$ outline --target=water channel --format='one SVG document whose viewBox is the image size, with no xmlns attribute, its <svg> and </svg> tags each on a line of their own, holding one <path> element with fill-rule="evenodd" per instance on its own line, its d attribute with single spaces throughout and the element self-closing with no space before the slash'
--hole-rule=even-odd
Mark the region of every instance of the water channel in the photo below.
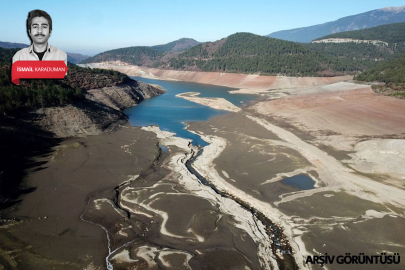
<svg viewBox="0 0 405 270">
<path fill-rule="evenodd" d="M 209 107 L 194 103 L 176 96 L 178 94 L 186 92 L 199 92 L 201 97 L 218 97 L 226 99 L 237 106 L 242 106 L 248 102 L 258 97 L 254 95 L 238 94 L 230 94 L 229 91 L 236 90 L 232 88 L 203 84 L 174 81 L 167 81 L 143 78 L 141 77 L 130 77 L 146 83 L 160 85 L 168 92 L 160 96 L 145 100 L 136 106 L 125 110 L 124 113 L 128 115 L 130 123 L 135 126 L 159 125 L 160 129 L 176 133 L 177 136 L 192 140 L 194 145 L 206 146 L 208 144 L 197 135 L 185 130 L 185 122 L 198 121 L 204 121 L 214 116 L 223 114 L 228 112 L 214 109 Z"/>
<path fill-rule="evenodd" d="M 194 121 L 204 121 L 214 116 L 223 114 L 228 112 L 214 109 L 209 107 L 194 103 L 176 96 L 178 94 L 186 92 L 200 92 L 199 97 L 217 97 L 225 99 L 237 106 L 242 106 L 252 100 L 256 99 L 257 95 L 235 94 L 230 94 L 229 91 L 236 90 L 232 88 L 210 85 L 175 81 L 167 81 L 150 79 L 139 77 L 130 77 L 146 83 L 160 85 L 168 92 L 160 96 L 145 100 L 136 106 L 123 111 L 129 116 L 130 123 L 134 126 L 158 125 L 160 129 L 176 133 L 179 136 L 191 140 L 193 145 L 200 146 L 200 151 L 186 162 L 186 166 L 190 172 L 196 176 L 202 184 L 208 186 L 221 196 L 231 198 L 242 207 L 250 212 L 267 227 L 269 236 L 273 240 L 272 249 L 273 254 L 279 248 L 287 261 L 293 261 L 291 254 L 291 247 L 280 242 L 284 237 L 278 226 L 259 212 L 251 207 L 243 201 L 228 195 L 221 192 L 213 185 L 199 174 L 191 165 L 197 156 L 201 153 L 201 149 L 208 144 L 197 135 L 186 130 L 184 123 Z M 161 146 L 162 152 L 167 152 L 167 146 Z"/>
<path fill-rule="evenodd" d="M 279 227 L 261 213 L 242 200 L 233 197 L 220 191 L 208 181 L 201 176 L 191 165 L 197 156 L 201 153 L 201 149 L 208 144 L 197 135 L 186 130 L 185 127 L 187 122 L 196 121 L 205 121 L 212 117 L 227 113 L 226 111 L 222 111 L 198 104 L 197 104 L 176 96 L 178 94 L 188 92 L 198 92 L 200 97 L 217 97 L 225 99 L 237 106 L 242 106 L 257 98 L 257 95 L 235 94 L 230 94 L 233 88 L 186 82 L 157 80 L 138 77 L 130 77 L 146 83 L 160 85 L 168 92 L 160 96 L 145 100 L 136 106 L 125 110 L 124 113 L 128 115 L 130 123 L 134 126 L 158 125 L 161 130 L 173 132 L 178 136 L 191 140 L 193 145 L 200 146 L 200 150 L 190 159 L 185 164 L 190 173 L 195 175 L 201 183 L 212 188 L 215 192 L 221 196 L 231 198 L 243 208 L 249 211 L 266 226 L 268 235 L 271 239 L 273 243 L 271 249 L 274 254 L 278 249 L 285 255 L 283 260 L 277 259 L 278 263 L 295 265 L 288 242 L 280 241 L 285 237 Z M 168 152 L 167 146 L 161 146 L 162 152 Z M 295 185 L 295 182 L 288 182 L 284 183 Z M 302 189 L 302 185 L 297 187 Z"/>
<path fill-rule="evenodd" d="M 146 83 L 160 85 L 168 92 L 160 96 L 145 100 L 136 106 L 125 110 L 124 113 L 128 115 L 130 123 L 134 126 L 140 126 L 157 125 L 163 130 L 176 133 L 180 137 L 190 139 L 194 145 L 203 147 L 208 144 L 197 135 L 186 130 L 184 123 L 192 121 L 203 121 L 207 120 L 211 117 L 227 113 L 228 112 L 218 110 L 192 102 L 176 96 L 178 94 L 188 92 L 199 92 L 201 97 L 217 97 L 224 98 L 237 106 L 242 106 L 255 99 L 257 95 L 237 94 L 232 94 L 228 91 L 237 90 L 232 88 L 204 84 L 176 81 L 170 81 L 151 79 L 139 77 L 130 77 Z M 283 179 L 281 182 L 287 185 L 292 185 L 302 190 L 313 189 L 315 183 L 313 179 L 306 175 L 302 174 Z M 164 153 L 167 149 L 163 144 L 161 148 Z"/>
</svg>

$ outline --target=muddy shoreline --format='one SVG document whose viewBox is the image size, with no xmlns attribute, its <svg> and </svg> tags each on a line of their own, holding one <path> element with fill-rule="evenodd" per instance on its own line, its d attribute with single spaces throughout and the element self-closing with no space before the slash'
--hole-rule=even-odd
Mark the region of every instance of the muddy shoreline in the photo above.
<svg viewBox="0 0 405 270">
<path fill-rule="evenodd" d="M 243 74 L 216 72 L 183 71 L 175 70 L 166 70 L 130 65 L 123 65 L 107 62 L 101 63 L 85 64 L 82 66 L 87 66 L 93 68 L 99 68 L 116 70 L 126 74 L 129 76 L 137 76 L 154 79 L 165 80 L 171 80 L 209 84 L 234 88 L 238 88 L 237 92 L 242 93 L 257 93 L 255 94 L 265 93 L 269 90 L 274 90 L 286 88 L 311 87 L 339 82 L 352 79 L 353 76 L 319 77 L 298 77 L 276 76 L 268 76 L 253 74 Z"/>
<path fill-rule="evenodd" d="M 404 103 L 384 97 L 377 97 L 365 86 L 344 82 L 334 84 L 274 89 L 241 111 L 212 118 L 204 122 L 189 123 L 187 130 L 198 134 L 210 144 L 196 154 L 196 150 L 190 147 L 190 142 L 154 127 L 135 129 L 124 140 L 117 142 L 125 129 L 107 135 L 64 141 L 54 154 L 39 159 L 47 168 L 30 172 L 29 180 L 38 189 L 26 196 L 12 216 L 0 226 L 0 243 L 16 242 L 5 250 L 0 249 L 0 262 L 26 270 L 34 261 L 38 265 L 63 266 L 67 269 L 79 269 L 84 265 L 91 269 L 117 268 L 128 269 L 135 266 L 146 269 L 170 268 L 184 266 L 194 269 L 232 269 L 239 267 L 254 269 L 304 269 L 312 267 L 305 263 L 306 256 L 365 252 L 366 254 L 404 252 L 405 235 L 396 233 L 405 223 L 404 191 L 399 180 L 404 174 L 399 164 L 403 154 L 403 113 Z M 316 183 L 314 189 L 304 190 L 280 183 L 283 178 L 301 173 L 309 174 Z M 58 235 L 66 241 L 73 240 L 69 245 L 74 248 L 81 240 L 80 251 L 88 255 L 77 259 L 77 253 L 58 254 Z M 376 174 L 372 170 L 383 171 L 383 166 L 370 166 L 370 156 L 377 162 L 389 162 L 392 167 L 390 175 Z M 63 219 L 69 226 L 62 226 L 54 209 L 71 214 L 70 219 Z M 28 227 L 33 228 L 36 239 L 21 235 Z M 32 245 L 15 256 L 6 255 L 28 244 Z M 61 169 L 66 171 L 64 181 L 56 181 Z M 77 223 L 78 215 L 90 222 L 85 225 Z M 89 176 L 97 172 L 102 186 Z M 73 203 L 65 197 L 73 192 L 76 199 Z M 345 269 L 340 265 L 328 265 L 328 269 Z M 42 246 L 43 239 L 48 239 L 49 247 Z M 341 123 L 350 123 L 354 129 L 347 128 Z M 94 247 L 103 250 L 102 254 L 94 252 Z M 362 269 L 360 265 L 354 265 L 352 269 Z M 55 160 L 63 161 L 62 168 Z M 372 154 L 366 150 L 374 146 Z M 21 256 L 29 259 L 21 263 Z M 158 143 L 166 148 L 163 153 Z M 96 148 L 104 153 L 96 153 Z"/>
<path fill-rule="evenodd" d="M 65 139 L 48 154 L 36 158 L 36 162 L 43 166 L 33 168 L 28 174 L 25 181 L 26 185 L 36 190 L 24 195 L 18 203 L 2 211 L 2 219 L 0 227 L 0 241 L 2 247 L 0 251 L 1 262 L 8 269 L 39 269 L 55 267 L 59 269 L 81 269 L 86 267 L 96 269 L 103 269 L 105 265 L 105 255 L 107 251 L 105 233 L 94 226 L 79 220 L 90 197 L 104 190 L 114 191 L 114 187 L 127 180 L 128 175 L 140 174 L 143 169 L 151 164 L 159 152 L 155 135 L 127 125 L 114 132 L 83 138 Z M 125 152 L 122 146 L 126 146 L 133 151 L 131 155 Z M 22 248 L 19 252 L 12 256 L 6 254 Z M 12 240 L 12 244 L 5 244 Z"/>
<path fill-rule="evenodd" d="M 27 185 L 36 187 L 35 192 L 25 195 L 17 205 L 2 211 L 3 219 L 0 225 L 0 242 L 4 248 L 0 248 L 0 264 L 9 269 L 39 269 L 55 267 L 59 269 L 125 269 L 136 266 L 147 269 L 185 264 L 194 269 L 209 268 L 233 269 L 244 265 L 252 269 L 270 268 L 261 264 L 270 259 L 271 248 L 261 247 L 269 259 L 257 254 L 259 239 L 253 239 L 265 231 L 257 215 L 227 198 L 214 194 L 199 184 L 191 173 L 186 173 L 179 179 L 177 166 L 189 158 L 189 153 L 182 157 L 188 146 L 186 140 L 173 138 L 173 144 L 164 143 L 169 147 L 164 153 L 158 145 L 163 142 L 152 132 L 126 125 L 114 132 L 86 138 L 66 139 L 53 149 L 50 155 L 36 158 L 46 165 L 42 170 L 32 170 L 26 179 Z M 165 219 L 162 210 L 173 202 L 184 211 L 178 212 L 169 208 Z M 219 210 L 224 207 L 241 208 L 235 213 Z M 171 164 L 177 157 L 182 159 L 175 168 Z M 250 213 L 251 217 L 238 216 L 238 212 Z M 141 200 L 135 207 L 130 198 Z M 159 254 L 157 260 L 145 254 Z M 173 195 L 183 200 L 176 202 L 171 199 Z M 160 195 L 162 190 L 166 192 L 165 196 Z M 252 225 L 245 219 L 252 220 Z M 216 222 L 210 224 L 209 219 Z"/>
<path fill-rule="evenodd" d="M 294 270 L 299 269 L 292 254 L 292 247 L 290 246 L 288 241 L 283 233 L 283 229 L 275 224 L 268 218 L 260 212 L 255 209 L 245 202 L 236 197 L 226 193 L 219 190 L 202 176 L 201 176 L 197 170 L 193 168 L 193 163 L 198 157 L 201 153 L 203 149 L 198 148 L 197 152 L 193 152 L 191 158 L 187 160 L 185 164 L 188 170 L 197 177 L 200 182 L 205 185 L 208 186 L 221 196 L 232 199 L 240 205 L 249 211 L 261 222 L 266 226 L 266 230 L 268 237 L 272 240 L 272 244 L 271 244 L 273 255 L 277 258 L 277 262 L 280 269 L 290 269 Z M 282 256 L 278 256 L 278 252 L 281 252 Z"/>
</svg>

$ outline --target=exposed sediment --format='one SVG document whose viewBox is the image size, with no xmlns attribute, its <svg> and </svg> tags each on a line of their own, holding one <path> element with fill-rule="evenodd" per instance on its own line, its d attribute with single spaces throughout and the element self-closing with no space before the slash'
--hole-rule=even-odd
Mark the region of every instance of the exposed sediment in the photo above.
<svg viewBox="0 0 405 270">
<path fill-rule="evenodd" d="M 274 221 L 280 220 L 281 226 L 290 241 L 297 262 L 301 269 L 307 255 L 311 255 L 355 253 L 359 250 L 365 250 L 370 254 L 383 250 L 403 250 L 401 244 L 403 237 L 395 238 L 395 233 L 374 230 L 373 224 L 397 227 L 404 223 L 404 210 L 405 206 L 403 184 L 399 180 L 404 177 L 402 169 L 404 130 L 403 121 L 404 101 L 375 95 L 368 86 L 344 82 L 323 86 L 288 89 L 280 89 L 273 92 L 285 92 L 289 94 L 275 100 L 272 92 L 268 94 L 269 100 L 261 102 L 242 112 L 252 121 L 267 129 L 267 132 L 258 130 L 252 135 L 252 127 L 243 129 L 248 124 L 239 117 L 221 116 L 204 124 L 196 123 L 190 124 L 190 129 L 211 140 L 211 144 L 203 149 L 207 152 L 205 161 L 193 163 L 201 168 L 199 172 L 218 189 L 244 201 L 253 202 L 255 208 L 260 209 Z M 284 167 L 280 163 L 282 154 L 287 155 L 291 165 L 298 159 L 304 158 L 307 162 L 295 169 L 285 167 L 282 175 L 291 176 L 305 172 L 315 178 L 317 184 L 315 189 L 307 190 L 288 188 L 279 182 L 284 178 L 272 167 Z M 381 238 L 381 243 L 375 243 L 367 237 L 371 232 Z M 268 179 L 256 172 L 251 167 L 268 174 Z M 286 149 L 294 150 L 302 156 L 291 155 Z M 361 235 L 360 240 L 352 242 L 356 232 Z M 232 124 L 230 119 L 241 121 L 238 125 Z M 332 265 L 330 269 L 342 269 L 337 265 Z M 256 153 L 260 158 L 255 158 L 250 152 Z M 259 165 L 269 168 L 262 170 Z"/>
<path fill-rule="evenodd" d="M 280 266 L 285 263 L 294 269 L 297 262 L 299 269 L 306 269 L 307 267 L 302 264 L 302 255 L 297 247 L 293 247 L 294 252 L 291 252 L 290 241 L 292 246 L 294 244 L 290 231 L 290 226 L 283 220 L 283 216 L 279 211 L 269 204 L 259 200 L 226 182 L 218 173 L 213 162 L 221 153 L 225 149 L 227 142 L 222 138 L 214 136 L 209 136 L 199 133 L 202 138 L 211 144 L 203 148 L 201 155 L 196 158 L 192 165 L 194 169 L 218 190 L 249 209 L 256 211 L 258 215 L 265 224 L 267 223 L 269 233 L 268 237 L 272 239 L 272 243 L 278 240 L 278 246 L 272 246 L 274 257 L 275 255 Z M 288 258 L 291 254 L 295 259 L 292 260 Z M 281 231 L 286 229 L 286 235 Z"/>
<path fill-rule="evenodd" d="M 329 84 L 352 79 L 353 76 L 321 77 L 298 77 L 276 76 L 265 76 L 253 74 L 237 74 L 231 73 L 209 72 L 186 71 L 172 70 L 165 70 L 129 65 L 116 65 L 108 63 L 95 63 L 93 64 L 88 64 L 85 66 L 116 70 L 131 76 L 136 76 L 155 79 L 168 80 L 175 80 L 208 84 L 223 86 L 241 89 L 241 92 L 246 93 L 261 93 L 277 89 L 284 88 L 310 87 Z"/>
<path fill-rule="evenodd" d="M 276 259 L 279 269 L 299 269 L 294 258 L 292 248 L 286 236 L 283 232 L 283 228 L 277 225 L 264 214 L 256 206 L 252 206 L 251 202 L 247 201 L 245 197 L 238 197 L 234 190 L 237 188 L 227 189 L 222 188 L 216 181 L 210 181 L 200 174 L 198 169 L 193 166 L 194 161 L 201 156 L 203 149 L 199 148 L 185 164 L 190 172 L 196 176 L 202 183 L 208 186 L 221 196 L 231 199 L 243 207 L 251 212 L 254 217 L 266 227 L 266 232 L 271 242 L 271 250 Z M 212 158 L 211 163 L 216 157 Z"/>
<path fill-rule="evenodd" d="M 89 210 L 92 206 L 105 210 L 106 221 L 113 221 L 118 223 L 126 218 L 126 213 L 114 210 L 115 187 L 126 181 L 133 179 L 151 166 L 159 154 L 159 150 L 156 146 L 157 140 L 153 133 L 147 132 L 127 125 L 111 133 L 106 133 L 94 136 L 67 139 L 63 141 L 50 152 L 35 159 L 36 166 L 31 169 L 27 179 L 27 186 L 33 188 L 34 192 L 23 195 L 23 200 L 14 206 L 1 211 L 0 230 L 0 265 L 4 265 L 6 269 L 105 269 L 108 253 L 106 231 L 92 224 L 81 221 L 80 217 L 85 209 Z M 83 218 L 95 224 L 99 224 L 98 219 L 89 219 L 88 215 Z M 111 242 L 108 247 L 113 251 L 117 242 Z M 107 226 L 103 226 L 110 233 L 114 232 Z M 38 165 L 46 164 L 46 167 L 38 169 Z M 90 198 L 95 199 L 89 202 Z"/>
<path fill-rule="evenodd" d="M 201 94 L 197 92 L 188 92 L 186 93 L 182 93 L 175 96 L 177 96 L 196 103 L 214 108 L 215 109 L 229 111 L 233 112 L 237 112 L 241 110 L 240 108 L 234 105 L 230 102 L 223 98 L 207 98 L 199 97 L 197 96 Z"/>
<path fill-rule="evenodd" d="M 212 185 L 214 189 L 201 184 L 185 165 L 195 153 L 189 142 L 154 127 L 145 128 L 138 138 L 155 134 L 161 144 L 168 146 L 169 153 L 158 154 L 155 146 L 153 158 L 142 161 L 142 169 L 122 177 L 114 186 L 105 186 L 90 194 L 84 218 L 104 228 L 108 236 L 109 252 L 102 243 L 104 265 L 122 267 L 173 268 L 177 267 L 222 269 L 226 267 L 273 268 L 284 269 L 290 249 L 299 269 L 311 268 L 305 261 L 306 256 L 327 254 L 342 255 L 346 252 L 373 254 L 377 252 L 403 252 L 404 235 L 397 232 L 405 225 L 404 210 L 405 204 L 403 186 L 400 180 L 404 173 L 402 166 L 404 139 L 403 113 L 404 103 L 386 97 L 376 98 L 368 87 L 345 82 L 330 84 L 326 81 L 303 78 L 289 78 L 273 77 L 274 81 L 266 86 L 256 86 L 243 91 L 265 94 L 268 100 L 233 115 L 218 121 L 211 121 L 200 129 L 195 128 L 200 124 L 193 124 L 189 127 L 209 143 L 194 160 L 192 167 Z M 305 191 L 279 183 L 284 176 L 291 176 L 305 172 L 317 178 L 315 189 Z M 116 106 L 115 90 L 98 94 L 111 107 Z M 24 214 L 33 219 L 44 209 L 37 197 L 34 213 L 23 210 Z M 137 149 L 127 142 L 119 149 L 129 156 L 135 154 Z M 196 81 L 204 74 L 176 74 Z M 79 154 L 81 163 L 74 168 L 87 167 L 86 157 Z M 69 227 L 55 232 L 69 237 Z M 60 225 L 53 212 L 47 218 Z M 328 265 L 328 269 L 345 269 L 340 265 Z M 160 154 L 164 155 L 155 170 L 154 165 Z M 213 74 L 214 78 L 233 76 Z M 66 154 L 61 147 L 59 159 Z M 51 190 L 59 187 L 54 180 Z M 225 82 L 213 79 L 214 84 Z M 296 87 L 303 82 L 305 87 Z M 126 168 L 133 165 L 127 162 Z M 149 72 L 154 76 L 160 74 Z M 16 227 L 24 225 L 11 224 Z"/>
<path fill-rule="evenodd" d="M 180 147 L 186 154 L 179 152 L 173 155 L 169 164 L 171 170 L 180 174 L 177 178 L 179 182 L 185 189 L 190 191 L 195 196 L 203 198 L 220 209 L 223 214 L 230 215 L 238 221 L 234 225 L 249 234 L 252 239 L 256 242 L 257 248 L 257 253 L 262 269 L 274 269 L 278 268 L 277 257 L 272 251 L 273 241 L 266 232 L 266 223 L 264 223 L 255 215 L 242 205 L 242 206 L 230 196 L 224 196 L 216 192 L 211 187 L 203 185 L 196 176 L 189 171 L 186 166 L 187 161 L 191 159 L 195 153 L 188 141 L 184 139 L 175 137 L 171 133 L 162 131 L 154 127 L 148 127 L 147 130 L 155 132 L 160 140 L 160 143 L 172 148 L 173 146 Z"/>
</svg>

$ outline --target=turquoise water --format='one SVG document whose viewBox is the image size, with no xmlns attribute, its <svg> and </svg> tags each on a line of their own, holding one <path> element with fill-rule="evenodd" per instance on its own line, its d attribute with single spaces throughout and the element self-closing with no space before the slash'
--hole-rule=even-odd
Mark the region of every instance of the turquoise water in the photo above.
<svg viewBox="0 0 405 270">
<path fill-rule="evenodd" d="M 286 178 L 281 181 L 283 184 L 292 185 L 302 190 L 306 190 L 313 189 L 315 183 L 313 179 L 306 175 L 302 174 L 298 175 L 296 175 L 292 177 Z"/>
<path fill-rule="evenodd" d="M 201 97 L 221 97 L 226 99 L 237 106 L 241 106 L 251 100 L 253 100 L 258 96 L 252 95 L 229 94 L 229 91 L 236 90 L 232 88 L 202 84 L 185 82 L 156 80 L 139 77 L 130 77 L 146 83 L 156 84 L 161 86 L 168 92 L 160 96 L 145 100 L 136 106 L 125 110 L 124 113 L 128 115 L 131 125 L 138 126 L 159 125 L 160 129 L 176 133 L 177 136 L 189 139 L 196 145 L 207 146 L 206 142 L 202 140 L 199 136 L 184 129 L 185 125 L 183 122 L 200 121 L 204 121 L 214 116 L 223 114 L 228 112 L 215 109 L 191 102 L 182 98 L 175 97 L 176 94 L 187 92 L 199 92 Z"/>
</svg>

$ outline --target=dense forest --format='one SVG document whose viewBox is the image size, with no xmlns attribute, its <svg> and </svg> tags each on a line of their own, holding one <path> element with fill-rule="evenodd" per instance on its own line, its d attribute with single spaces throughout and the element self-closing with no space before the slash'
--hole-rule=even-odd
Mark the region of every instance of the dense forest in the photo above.
<svg viewBox="0 0 405 270">
<path fill-rule="evenodd" d="M 339 33 L 320 38 L 349 38 L 367 40 L 380 40 L 388 43 L 388 45 L 367 43 L 317 43 L 305 44 L 287 41 L 246 33 L 237 33 L 218 41 L 202 43 L 183 51 L 169 54 L 164 50 L 173 50 L 173 48 L 186 48 L 182 42 L 188 41 L 187 46 L 192 46 L 194 41 L 187 39 L 169 43 L 165 45 L 149 47 L 132 47 L 108 51 L 86 60 L 86 63 L 118 60 L 135 65 L 165 69 L 204 71 L 209 71 L 271 75 L 306 76 L 334 76 L 348 74 L 354 75 L 376 67 L 382 62 L 394 60 L 405 53 L 405 23 L 397 23 L 360 30 Z"/>
<path fill-rule="evenodd" d="M 372 86 L 375 91 L 385 95 L 389 95 L 398 97 L 405 98 L 405 23 L 396 23 L 392 24 L 379 26 L 362 30 L 351 31 L 338 33 L 326 36 L 319 39 L 336 38 L 347 38 L 363 40 L 380 40 L 388 43 L 388 46 L 380 45 L 375 45 L 363 43 L 359 44 L 353 43 L 318 43 L 308 44 L 308 47 L 333 55 L 344 58 L 363 58 L 361 60 L 372 63 L 364 65 L 364 72 L 354 76 L 356 80 L 370 82 L 382 82 L 385 84 L 375 84 Z"/>
<path fill-rule="evenodd" d="M 130 47 L 117 49 L 104 52 L 80 62 L 83 63 L 103 62 L 108 61 L 120 61 L 134 65 L 149 65 L 153 62 L 161 59 L 161 57 L 165 54 L 161 51 L 159 51 L 150 47 L 144 46 L 137 46 L 133 47 Z"/>
<path fill-rule="evenodd" d="M 150 47 L 158 51 L 167 52 L 177 52 L 186 50 L 195 46 L 199 44 L 196 40 L 187 38 L 183 38 L 163 45 L 158 45 Z"/>
<path fill-rule="evenodd" d="M 356 63 L 356 70 L 362 71 L 368 68 L 375 66 L 379 61 L 383 61 L 391 58 L 394 52 L 389 48 L 385 46 L 374 45 L 370 43 L 359 43 L 350 42 L 346 43 L 311 43 L 305 44 L 306 47 L 317 52 L 325 54 L 329 56 L 336 57 L 340 59 L 340 61 L 345 61 L 351 63 Z"/>
<path fill-rule="evenodd" d="M 193 47 L 198 42 L 188 39 L 182 39 L 178 41 L 159 46 L 147 47 L 131 47 L 118 49 L 105 52 L 81 62 L 86 63 L 110 61 L 120 61 L 135 65 L 174 69 L 186 69 L 206 71 L 218 71 L 248 73 L 275 74 L 281 74 L 298 76 L 311 75 L 334 75 L 337 73 L 342 74 L 348 71 L 357 70 L 357 66 L 348 63 L 344 63 L 335 57 L 329 57 L 313 50 L 307 48 L 301 44 L 260 36 L 248 33 L 237 33 L 217 42 L 200 44 Z M 184 48 L 182 53 L 173 53 L 174 51 L 179 52 L 181 48 Z M 170 49 L 170 53 L 166 52 Z M 332 70 L 331 74 L 328 70 Z"/>
<path fill-rule="evenodd" d="M 376 67 L 370 69 L 356 76 L 356 79 L 364 81 L 378 81 L 388 83 L 405 83 L 405 53 L 401 57 L 387 61 L 379 63 Z"/>
<path fill-rule="evenodd" d="M 396 96 L 396 97 L 405 98 L 405 53 L 401 57 L 393 59 L 383 62 L 379 63 L 376 67 L 368 69 L 368 70 L 354 77 L 356 80 L 370 82 L 383 82 L 384 84 L 379 84 L 373 85 L 373 89 L 377 92 L 387 95 Z"/>
<path fill-rule="evenodd" d="M 304 44 L 292 42 L 246 33 L 236 33 L 226 38 L 213 42 L 202 43 L 181 52 L 180 49 L 197 43 L 189 39 L 184 39 L 164 45 L 149 47 L 134 47 L 124 48 L 108 51 L 86 60 L 82 63 L 87 63 L 119 60 L 129 64 L 166 69 L 203 71 L 213 71 L 237 73 L 252 73 L 266 75 L 311 76 L 332 76 L 358 73 L 375 66 L 378 62 L 393 58 L 396 55 L 405 52 L 405 44 L 399 43 L 387 46 L 364 43 L 322 43 Z M 395 24 L 394 29 L 390 31 L 395 40 L 402 40 L 402 24 Z M 380 37 L 380 30 L 373 37 Z M 177 53 L 173 53 L 174 48 L 178 48 Z M 358 32 L 370 31 L 366 29 Z M 171 54 L 166 52 L 172 50 Z"/>
<path fill-rule="evenodd" d="M 80 62 L 84 64 L 89 63 L 111 61 L 121 61 L 129 64 L 142 66 L 157 67 L 164 56 L 175 56 L 177 52 L 186 50 L 200 43 L 192 39 L 183 38 L 163 45 L 150 46 L 152 47 L 144 46 L 136 46 L 116 49 L 104 52 L 92 57 Z"/>
<path fill-rule="evenodd" d="M 330 35 L 317 39 L 318 40 L 333 38 L 346 38 L 364 40 L 378 40 L 389 43 L 388 45 L 378 44 L 349 42 L 343 43 L 311 43 L 305 45 L 309 48 L 325 54 L 338 57 L 342 59 L 357 61 L 361 67 L 360 71 L 373 67 L 379 62 L 386 60 L 393 59 L 405 53 L 405 23 L 395 23 L 397 24 L 384 25 L 366 29 L 353 31 L 343 32 Z"/>
<path fill-rule="evenodd" d="M 0 46 L 0 65 L 11 65 L 12 63 L 12 58 L 17 51 L 21 49 L 18 48 L 14 48 L 8 49 L 10 48 L 1 48 Z"/>
<path fill-rule="evenodd" d="M 246 33 L 237 33 L 222 40 L 212 43 L 198 45 L 174 58 L 170 59 L 170 67 L 174 69 L 195 69 L 205 71 L 214 71 L 244 73 L 258 73 L 268 75 L 275 75 L 280 74 L 294 76 L 328 76 L 348 74 L 361 70 L 366 66 L 360 58 L 358 61 L 351 59 L 342 59 L 333 54 L 329 55 L 321 51 L 316 50 L 299 43 L 292 42 Z"/>
<path fill-rule="evenodd" d="M 342 32 L 328 35 L 314 40 L 319 40 L 331 38 L 349 38 L 363 40 L 378 40 L 386 42 L 390 44 L 396 44 L 405 42 L 405 23 L 395 23 L 393 24 L 383 25 L 365 29 L 352 31 Z"/>
<path fill-rule="evenodd" d="M 21 79 L 18 86 L 11 83 L 11 58 L 18 49 L 6 49 L 0 48 L 0 117 L 5 114 L 9 114 L 21 109 L 46 107 L 47 106 L 68 104 L 84 98 L 85 90 L 97 88 L 113 86 L 130 80 L 128 76 L 116 71 L 97 69 L 82 68 L 72 64 L 68 63 L 68 75 L 63 79 Z"/>
</svg>

